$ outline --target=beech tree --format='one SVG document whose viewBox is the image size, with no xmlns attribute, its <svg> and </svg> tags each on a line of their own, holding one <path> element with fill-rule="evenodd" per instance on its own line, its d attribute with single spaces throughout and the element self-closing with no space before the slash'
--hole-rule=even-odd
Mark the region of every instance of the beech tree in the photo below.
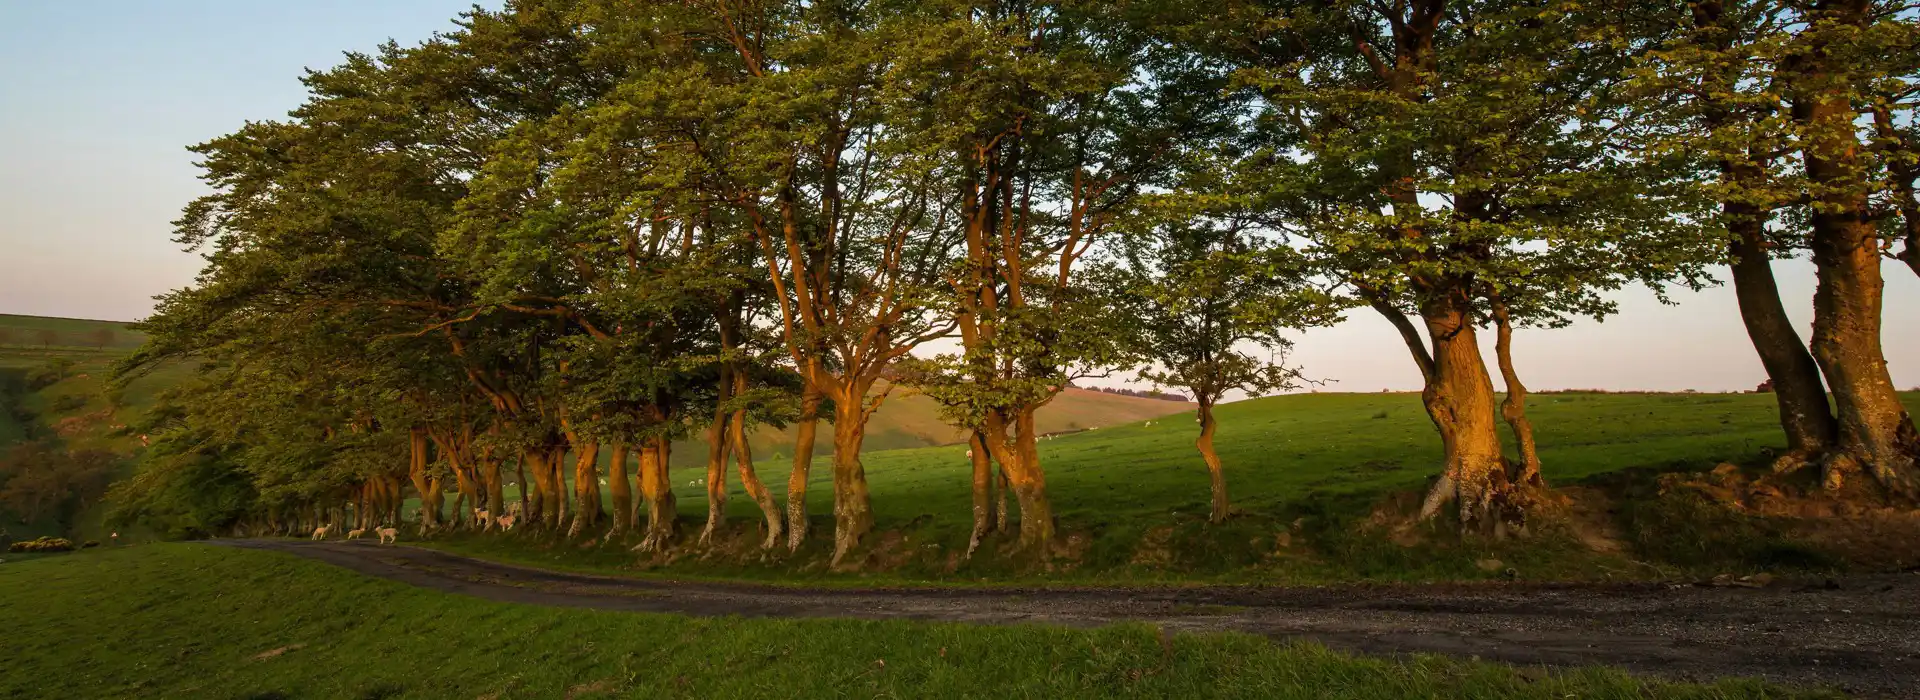
<svg viewBox="0 0 1920 700">
<path fill-rule="evenodd" d="M 1195 442 L 1211 478 L 1212 502 L 1209 520 L 1218 524 L 1230 516 L 1230 506 L 1224 468 L 1212 442 L 1217 428 L 1213 408 L 1231 392 L 1242 391 L 1256 395 L 1293 388 L 1303 380 L 1299 369 L 1286 364 L 1286 351 L 1293 345 L 1284 333 L 1330 322 L 1338 310 L 1330 296 L 1311 286 L 1311 273 L 1304 260 L 1287 247 L 1264 243 L 1244 223 L 1177 222 L 1154 228 L 1121 249 L 1125 252 L 1101 272 L 1104 282 L 1120 290 L 1116 310 L 1129 320 L 1130 340 L 1140 345 L 1140 355 L 1154 363 L 1140 370 L 1140 380 L 1187 391 L 1198 406 L 1199 437 Z"/>
<path fill-rule="evenodd" d="M 1910 497 L 1920 492 L 1913 456 L 1920 448 L 1911 420 L 1897 399 L 1880 345 L 1883 256 L 1910 257 L 1913 170 L 1910 136 L 1917 25 L 1903 3 L 1862 1 L 1801 3 L 1711 2 L 1689 6 L 1686 27 L 1651 55 L 1641 77 L 1656 119 L 1644 122 L 1654 149 L 1697 153 L 1712 166 L 1712 177 L 1702 177 L 1702 188 L 1718 200 L 1742 314 L 1774 388 L 1789 449 L 1774 462 L 1778 472 L 1820 464 L 1826 485 L 1836 489 L 1862 469 L 1889 492 Z M 1768 261 L 1805 250 L 1819 275 L 1810 349 L 1787 320 Z"/>
<path fill-rule="evenodd" d="M 1560 3 L 1423 1 L 1402 3 L 1235 3 L 1190 24 L 1200 46 L 1234 62 L 1240 80 L 1259 96 L 1259 111 L 1235 188 L 1264 194 L 1272 225 L 1284 231 L 1358 302 L 1374 308 L 1400 333 L 1425 381 L 1423 401 L 1442 438 L 1446 464 L 1421 510 L 1429 518 L 1451 501 L 1463 525 L 1498 532 L 1523 521 L 1536 498 L 1532 476 L 1502 454 L 1491 375 L 1483 362 L 1476 327 L 1493 317 L 1489 294 L 1523 287 L 1536 270 L 1529 251 L 1614 250 L 1614 256 L 1582 256 L 1600 262 L 1628 259 L 1620 250 L 1659 250 L 1669 212 L 1689 204 L 1654 167 L 1615 158 L 1613 147 L 1622 108 L 1617 92 L 1633 59 L 1648 43 L 1617 32 L 1597 7 Z M 1585 270 L 1564 269 L 1557 288 L 1606 288 L 1645 271 L 1605 264 Z M 1691 255 L 1677 254 L 1660 262 L 1674 275 Z"/>
</svg>

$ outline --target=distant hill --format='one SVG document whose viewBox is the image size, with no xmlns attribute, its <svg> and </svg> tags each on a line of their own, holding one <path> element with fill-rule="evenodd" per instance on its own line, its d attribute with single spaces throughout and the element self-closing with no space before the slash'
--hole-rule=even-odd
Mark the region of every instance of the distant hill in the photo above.
<svg viewBox="0 0 1920 700">
<path fill-rule="evenodd" d="M 65 356 L 81 361 L 105 355 L 118 356 L 140 346 L 145 340 L 145 334 L 129 329 L 124 322 L 0 314 L 0 367 L 30 367 L 39 365 L 54 357 Z"/>
<path fill-rule="evenodd" d="M 1137 422 L 1194 410 L 1191 404 L 1070 387 L 1036 414 L 1037 427 L 1044 433 L 1065 433 Z M 938 404 L 927 396 L 902 388 L 889 397 L 869 424 L 863 451 L 921 448 L 962 443 L 968 438 L 965 433 L 940 418 Z M 756 460 L 792 455 L 796 431 L 790 428 L 782 431 L 768 430 L 757 431 L 750 439 Z M 706 452 L 705 443 L 695 440 L 675 444 L 673 464 L 677 466 L 704 462 Z M 819 427 L 815 454 L 830 454 L 832 424 L 823 422 Z"/>
</svg>

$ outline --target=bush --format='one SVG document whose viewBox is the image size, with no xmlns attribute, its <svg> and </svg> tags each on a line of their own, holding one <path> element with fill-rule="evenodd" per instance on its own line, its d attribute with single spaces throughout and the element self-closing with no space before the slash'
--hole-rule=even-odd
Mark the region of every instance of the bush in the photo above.
<svg viewBox="0 0 1920 700">
<path fill-rule="evenodd" d="M 82 549 L 92 548 L 100 546 L 100 542 L 93 540 L 88 540 L 83 542 L 81 546 Z"/>
<path fill-rule="evenodd" d="M 57 552 L 69 552 L 75 549 L 74 545 L 69 539 L 43 536 L 35 540 L 12 543 L 9 547 L 9 552 L 32 552 L 36 553 Z"/>
<path fill-rule="evenodd" d="M 72 413 L 85 408 L 87 404 L 87 399 L 84 395 L 72 394 L 65 394 L 53 399 L 49 406 L 52 411 L 58 413 Z"/>
<path fill-rule="evenodd" d="M 26 378 L 28 390 L 35 391 L 40 390 L 66 379 L 70 374 L 74 366 L 74 361 L 70 358 L 60 357 L 52 360 L 30 372 Z"/>
</svg>

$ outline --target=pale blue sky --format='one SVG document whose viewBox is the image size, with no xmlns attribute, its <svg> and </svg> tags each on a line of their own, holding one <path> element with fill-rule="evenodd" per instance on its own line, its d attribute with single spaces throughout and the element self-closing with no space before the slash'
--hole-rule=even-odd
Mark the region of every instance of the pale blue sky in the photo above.
<svg viewBox="0 0 1920 700">
<path fill-rule="evenodd" d="M 298 79 L 303 69 L 331 67 L 345 50 L 369 50 L 389 37 L 407 44 L 451 28 L 451 20 L 472 2 L 436 0 L 0 0 L 0 313 L 133 320 L 151 312 L 153 295 L 190 283 L 201 261 L 170 242 L 170 224 L 182 205 L 203 191 L 185 147 L 231 131 L 246 121 L 281 117 L 304 98 Z M 1515 353 L 1524 380 L 1534 388 L 1686 389 L 1721 390 L 1750 388 L 1764 377 L 1740 324 L 1730 290 L 1678 294 L 1679 307 L 1662 307 L 1644 289 L 1622 293 L 1623 314 L 1603 324 L 1586 322 L 1564 330 L 1519 332 Z M 1347 323 L 1303 336 L 1295 357 L 1313 377 L 1337 380 L 1328 390 L 1417 389 L 1418 376 L 1388 324 L 1362 309 Z M 1889 264 L 1885 346 L 1896 382 L 1903 388 L 1920 386 L 1920 280 L 1904 267 Z M 1790 261 L 1776 266 L 1786 300 L 1804 330 L 1811 319 L 1812 266 Z"/>
</svg>

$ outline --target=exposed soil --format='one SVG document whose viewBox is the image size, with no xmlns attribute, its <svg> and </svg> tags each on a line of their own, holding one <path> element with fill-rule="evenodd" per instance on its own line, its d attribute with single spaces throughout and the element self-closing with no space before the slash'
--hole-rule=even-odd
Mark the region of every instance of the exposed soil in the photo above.
<svg viewBox="0 0 1920 700">
<path fill-rule="evenodd" d="M 1087 626 L 1143 621 L 1173 631 L 1241 631 L 1281 640 L 1307 639 L 1348 651 L 1376 654 L 1439 653 L 1519 664 L 1605 665 L 1672 678 L 1756 677 L 1793 685 L 1826 686 L 1870 697 L 1920 697 L 1920 573 L 1855 576 L 1837 580 L 1776 581 L 1762 587 L 1654 584 L 1606 585 L 1477 584 L 1465 585 L 1367 585 L 1302 588 L 1249 587 L 1010 589 L 806 589 L 747 584 L 646 580 L 555 572 L 475 560 L 433 550 L 357 542 L 282 540 L 221 540 L 218 545 L 288 552 L 366 574 L 437 590 L 514 603 L 712 616 L 902 619 L 990 624 L 1035 623 Z"/>
</svg>

